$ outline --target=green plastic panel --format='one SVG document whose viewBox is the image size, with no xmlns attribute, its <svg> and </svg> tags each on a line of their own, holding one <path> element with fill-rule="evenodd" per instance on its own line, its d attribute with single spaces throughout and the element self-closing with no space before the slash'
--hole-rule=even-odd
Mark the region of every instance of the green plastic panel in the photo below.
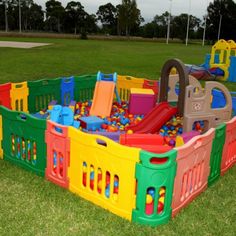
<svg viewBox="0 0 236 236">
<path fill-rule="evenodd" d="M 132 221 L 147 225 L 154 226 L 160 225 L 168 222 L 171 217 L 172 211 L 171 204 L 172 206 L 172 200 L 174 181 L 176 173 L 177 164 L 176 161 L 177 151 L 175 150 L 162 154 L 156 154 L 147 152 L 142 150 L 140 153 L 140 158 L 141 162 L 136 164 L 137 193 L 136 200 L 136 209 L 132 213 Z M 153 213 L 151 214 L 146 214 L 146 197 L 147 191 L 150 187 L 155 189 L 156 194 L 154 202 Z M 157 209 L 158 207 L 159 191 L 163 186 L 166 192 L 165 193 L 164 208 L 162 212 L 158 213 Z"/>
<path fill-rule="evenodd" d="M 95 87 L 97 76 L 95 75 L 85 75 L 81 76 L 76 76 L 74 77 L 75 83 L 75 91 L 74 96 L 76 101 L 80 101 L 81 102 L 85 101 L 90 100 L 93 98 L 93 95 Z"/>
<path fill-rule="evenodd" d="M 59 104 L 61 99 L 60 92 L 61 78 L 56 78 L 54 79 L 46 79 L 35 81 L 29 81 L 28 84 L 29 91 L 28 102 L 28 109 L 30 113 L 35 113 L 41 110 L 46 109 L 47 109 L 48 104 L 53 100 L 57 100 Z"/>
<path fill-rule="evenodd" d="M 226 135 L 226 124 L 220 124 L 216 129 L 215 133 L 215 137 L 213 141 L 211 154 L 210 161 L 210 174 L 208 178 L 208 186 L 210 186 L 219 179 L 221 170 L 221 165 L 223 149 L 225 141 Z"/>
<path fill-rule="evenodd" d="M 30 115 L 23 112 L 12 111 L 0 105 L 0 114 L 2 115 L 3 137 L 2 141 L 3 155 L 4 160 L 7 160 L 17 165 L 33 172 L 43 177 L 45 173 L 46 163 L 46 145 L 45 141 L 46 120 L 39 119 L 35 118 Z"/>
</svg>

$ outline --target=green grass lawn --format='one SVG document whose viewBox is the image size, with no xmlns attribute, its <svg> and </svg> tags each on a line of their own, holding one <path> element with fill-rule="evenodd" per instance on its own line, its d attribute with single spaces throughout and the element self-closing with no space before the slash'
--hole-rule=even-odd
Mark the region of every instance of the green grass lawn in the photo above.
<svg viewBox="0 0 236 236">
<path fill-rule="evenodd" d="M 133 224 L 103 209 L 98 207 L 51 183 L 40 177 L 12 165 L 5 161 L 0 161 L 0 235 L 133 235 L 235 235 L 236 229 L 236 187 L 236 167 L 229 170 L 225 176 L 203 193 L 166 225 L 154 228 Z M 198 45 L 190 45 L 170 44 L 170 45 L 148 42 L 92 41 L 53 39 L 0 38 L 0 40 L 32 41 L 53 43 L 49 46 L 30 49 L 22 49 L 0 48 L 0 83 L 42 79 L 43 78 L 53 78 L 63 76 L 78 75 L 95 73 L 99 70 L 107 73 L 116 71 L 120 74 L 124 74 L 155 79 L 159 77 L 161 68 L 166 59 L 178 58 L 189 64 L 201 64 L 204 60 L 204 55 L 210 51 L 210 47 L 202 47 Z M 228 82 L 226 86 L 231 90 L 236 90 L 236 85 Z"/>
</svg>

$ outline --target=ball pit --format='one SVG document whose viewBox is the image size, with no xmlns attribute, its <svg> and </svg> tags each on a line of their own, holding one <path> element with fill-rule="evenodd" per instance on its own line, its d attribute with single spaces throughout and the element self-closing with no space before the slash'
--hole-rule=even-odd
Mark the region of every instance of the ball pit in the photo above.
<svg viewBox="0 0 236 236">
<path fill-rule="evenodd" d="M 89 130 L 85 129 L 81 129 L 86 132 L 91 131 L 110 132 L 125 131 L 128 126 L 132 124 L 136 124 L 141 121 L 144 116 L 145 115 L 134 115 L 129 113 L 128 110 L 128 102 L 122 100 L 121 104 L 114 102 L 112 108 L 110 117 L 101 117 L 104 121 L 104 123 L 99 130 L 93 129 Z M 89 112 L 91 108 L 92 102 L 90 99 L 89 101 L 83 102 L 78 102 L 76 105 L 76 109 L 74 119 L 78 120 L 82 117 L 84 117 L 89 116 Z"/>
<path fill-rule="evenodd" d="M 88 129 L 80 127 L 80 130 L 87 132 L 107 132 L 111 133 L 120 132 L 125 132 L 132 135 L 133 131 L 128 129 L 129 126 L 137 124 L 145 117 L 142 114 L 138 115 L 134 115 L 128 112 L 129 104 L 127 101 L 122 101 L 121 104 L 114 102 L 112 106 L 111 113 L 110 117 L 100 117 L 104 122 L 98 130 L 95 126 Z M 171 147 L 175 147 L 176 143 L 176 137 L 183 134 L 183 118 L 177 115 L 171 118 L 167 123 L 162 126 L 160 130 L 157 134 L 163 135 L 165 145 L 167 145 Z M 75 106 L 74 120 L 79 121 L 81 118 L 89 116 L 92 104 L 92 100 L 81 102 L 77 102 Z M 201 133 L 204 129 L 204 121 L 196 121 L 193 125 L 192 129 L 200 132 Z M 44 116 L 48 112 L 45 110 L 40 111 Z"/>
</svg>

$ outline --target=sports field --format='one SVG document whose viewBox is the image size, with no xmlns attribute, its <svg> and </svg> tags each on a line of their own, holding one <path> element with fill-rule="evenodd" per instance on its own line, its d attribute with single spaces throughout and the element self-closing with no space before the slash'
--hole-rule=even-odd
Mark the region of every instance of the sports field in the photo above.
<svg viewBox="0 0 236 236">
<path fill-rule="evenodd" d="M 219 181 L 209 188 L 166 225 L 154 228 L 133 224 L 96 206 L 53 184 L 40 177 L 14 166 L 7 162 L 0 160 L 0 235 L 125 235 L 235 235 L 236 229 L 236 186 L 236 167 L 229 170 L 225 176 L 221 177 Z M 149 42 L 119 41 L 107 41 L 60 39 L 0 38 L 0 40 L 46 43 L 50 43 L 50 45 L 28 49 L 8 48 L 0 48 L 0 83 L 42 79 L 85 74 L 95 74 L 99 70 L 105 73 L 116 72 L 122 75 L 129 75 L 154 79 L 159 77 L 161 68 L 166 59 L 178 58 L 189 64 L 203 64 L 205 54 L 210 52 L 211 47 L 195 45 L 172 44 L 168 45 L 159 43 Z M 236 85 L 228 82 L 226 86 L 232 91 L 236 91 Z"/>
</svg>

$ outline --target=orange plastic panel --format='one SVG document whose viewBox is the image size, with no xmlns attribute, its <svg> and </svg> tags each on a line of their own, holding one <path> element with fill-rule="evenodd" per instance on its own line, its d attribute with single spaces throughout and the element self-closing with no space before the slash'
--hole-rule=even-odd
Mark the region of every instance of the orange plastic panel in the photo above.
<svg viewBox="0 0 236 236">
<path fill-rule="evenodd" d="M 236 163 L 236 118 L 235 116 L 232 120 L 226 123 L 226 137 L 225 144 L 223 149 L 223 153 L 221 165 L 221 175 L 222 175 L 230 168 Z"/>
<path fill-rule="evenodd" d="M 214 129 L 210 129 L 208 132 L 203 135 L 194 137 L 191 141 L 180 147 L 175 149 L 178 151 L 177 158 L 177 170 L 174 185 L 173 199 L 172 206 L 172 216 L 174 216 L 184 207 L 190 203 L 193 199 L 207 188 L 208 178 L 210 171 L 210 158 L 213 139 L 214 139 L 215 131 Z"/>
<path fill-rule="evenodd" d="M 70 145 L 68 135 L 68 127 L 63 126 L 57 124 L 50 121 L 47 121 L 46 139 L 47 147 L 47 158 L 46 177 L 48 180 L 62 187 L 67 188 L 69 187 L 69 183 L 68 174 L 67 174 L 69 162 L 70 152 Z"/>
</svg>

